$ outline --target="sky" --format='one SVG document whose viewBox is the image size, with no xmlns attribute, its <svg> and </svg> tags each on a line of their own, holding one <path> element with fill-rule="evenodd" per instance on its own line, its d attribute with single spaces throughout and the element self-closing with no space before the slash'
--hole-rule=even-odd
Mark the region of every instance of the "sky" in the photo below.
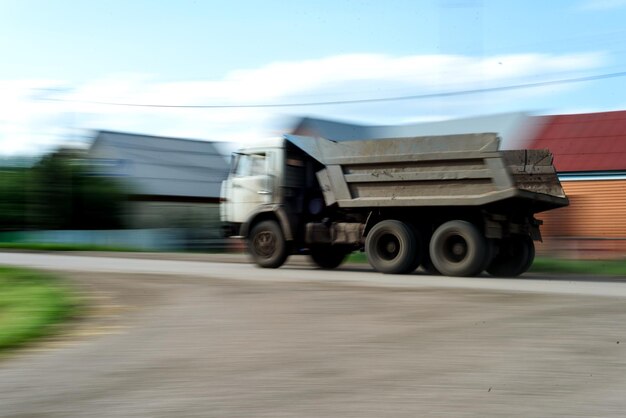
<svg viewBox="0 0 626 418">
<path fill-rule="evenodd" d="M 155 135 L 246 143 L 285 132 L 298 117 L 309 116 L 367 124 L 400 124 L 512 112 L 539 114 L 580 113 L 626 109 L 626 0 L 515 1 L 511 0 L 318 0 L 302 1 L 120 0 L 94 1 L 0 0 L 0 156 L 41 155 L 57 146 L 88 141 L 96 130 L 112 130 Z"/>
</svg>

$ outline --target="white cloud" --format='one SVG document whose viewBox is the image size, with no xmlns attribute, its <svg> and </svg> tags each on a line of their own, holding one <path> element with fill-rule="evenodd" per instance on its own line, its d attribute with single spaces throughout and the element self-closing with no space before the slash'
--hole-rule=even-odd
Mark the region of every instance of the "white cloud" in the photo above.
<svg viewBox="0 0 626 418">
<path fill-rule="evenodd" d="M 358 120 L 373 123 L 400 123 L 408 121 L 442 119 L 448 117 L 500 112 L 516 103 L 521 107 L 527 99 L 545 98 L 576 87 L 572 84 L 467 96 L 437 97 L 426 100 L 400 101 L 325 107 L 198 109 L 109 106 L 93 102 L 183 105 L 239 105 L 331 101 L 427 94 L 525 83 L 570 77 L 574 74 L 599 68 L 607 62 L 606 56 L 598 53 L 560 55 L 533 54 L 500 55 L 482 58 L 453 55 L 421 55 L 396 57 L 377 54 L 350 54 L 296 62 L 277 62 L 255 69 L 235 70 L 221 79 L 174 82 L 162 82 L 153 76 L 144 74 L 117 74 L 68 89 L 62 82 L 55 80 L 34 80 L 0 81 L 0 154 L 10 154 L 43 152 L 58 141 L 76 135 L 78 129 L 109 129 L 160 135 L 246 142 L 273 133 L 271 121 L 279 115 L 315 114 L 322 117 Z"/>
</svg>

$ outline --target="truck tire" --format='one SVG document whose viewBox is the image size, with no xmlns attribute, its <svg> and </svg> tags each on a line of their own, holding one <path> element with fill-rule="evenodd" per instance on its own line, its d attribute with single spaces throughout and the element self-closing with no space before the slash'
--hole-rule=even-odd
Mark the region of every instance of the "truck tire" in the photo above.
<svg viewBox="0 0 626 418">
<path fill-rule="evenodd" d="M 333 269 L 339 266 L 345 259 L 350 252 L 350 250 L 340 245 L 326 245 L 325 244 L 312 246 L 310 249 L 310 257 L 314 264 L 315 264 L 322 269 Z"/>
<path fill-rule="evenodd" d="M 375 225 L 368 234 L 366 240 L 365 247 L 369 263 L 377 271 L 388 274 L 404 274 L 409 273 L 416 269 L 419 264 L 420 250 L 418 247 L 418 241 L 414 231 L 410 226 L 402 222 L 395 220 L 384 220 Z"/>
<path fill-rule="evenodd" d="M 268 220 L 257 223 L 252 229 L 249 237 L 248 244 L 249 250 L 255 263 L 259 266 L 265 268 L 277 268 L 284 264 L 288 256 L 287 245 L 282 231 L 279 225 L 276 221 Z"/>
<path fill-rule="evenodd" d="M 514 235 L 514 236 L 501 240 L 498 245 L 498 252 L 486 270 L 490 274 L 494 276 L 511 277 L 515 277 L 520 275 L 527 271 L 531 266 L 535 256 L 535 249 L 533 240 L 528 235 Z"/>
<path fill-rule="evenodd" d="M 465 221 L 455 220 L 444 223 L 436 229 L 431 239 L 430 246 L 430 257 L 434 266 L 441 274 L 451 276 L 473 276 L 479 274 L 485 267 L 489 254 L 486 239 L 472 223 Z"/>
</svg>

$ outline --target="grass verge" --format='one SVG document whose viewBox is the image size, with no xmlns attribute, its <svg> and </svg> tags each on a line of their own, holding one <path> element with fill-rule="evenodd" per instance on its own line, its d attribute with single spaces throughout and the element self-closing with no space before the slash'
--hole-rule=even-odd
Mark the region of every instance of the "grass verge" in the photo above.
<svg viewBox="0 0 626 418">
<path fill-rule="evenodd" d="M 565 273 L 586 275 L 621 276 L 626 278 L 626 260 L 573 260 L 546 258 L 536 258 L 530 270 L 531 272 L 550 273 Z"/>
<path fill-rule="evenodd" d="M 626 277 L 626 260 L 574 260 L 551 258 L 537 257 L 529 271 L 537 273 L 572 274 L 586 275 Z M 348 256 L 346 262 L 359 263 L 367 263 L 367 257 L 365 253 L 359 252 L 354 252 Z"/>
<path fill-rule="evenodd" d="M 351 263 L 368 263 L 368 261 L 367 256 L 365 252 L 356 251 L 349 254 L 346 260 L 346 262 Z"/>
<path fill-rule="evenodd" d="M 34 250 L 41 251 L 96 251 L 127 252 L 134 252 L 141 251 L 135 248 L 115 246 L 81 244 L 48 243 L 24 243 L 0 242 L 0 249 Z"/>
<path fill-rule="evenodd" d="M 70 289 L 54 276 L 30 270 L 4 267 L 0 267 L 0 353 L 25 344 L 33 339 L 48 335 L 54 330 L 54 325 L 76 314 L 78 310 L 78 298 Z"/>
</svg>

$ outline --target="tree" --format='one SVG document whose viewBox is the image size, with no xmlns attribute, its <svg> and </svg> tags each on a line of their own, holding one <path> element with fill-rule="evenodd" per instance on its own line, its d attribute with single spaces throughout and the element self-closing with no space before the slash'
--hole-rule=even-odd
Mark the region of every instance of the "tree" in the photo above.
<svg viewBox="0 0 626 418">
<path fill-rule="evenodd" d="M 124 208 L 127 195 L 123 189 L 115 180 L 94 175 L 87 162 L 79 152 L 63 150 L 45 156 L 30 169 L 7 169 L 0 172 L 0 228 L 6 230 L 37 229 L 115 229 L 123 227 Z"/>
<path fill-rule="evenodd" d="M 19 168 L 2 168 L 0 171 L 0 230 L 23 229 L 27 227 L 28 202 L 30 177 L 31 173 L 27 169 Z"/>
</svg>

